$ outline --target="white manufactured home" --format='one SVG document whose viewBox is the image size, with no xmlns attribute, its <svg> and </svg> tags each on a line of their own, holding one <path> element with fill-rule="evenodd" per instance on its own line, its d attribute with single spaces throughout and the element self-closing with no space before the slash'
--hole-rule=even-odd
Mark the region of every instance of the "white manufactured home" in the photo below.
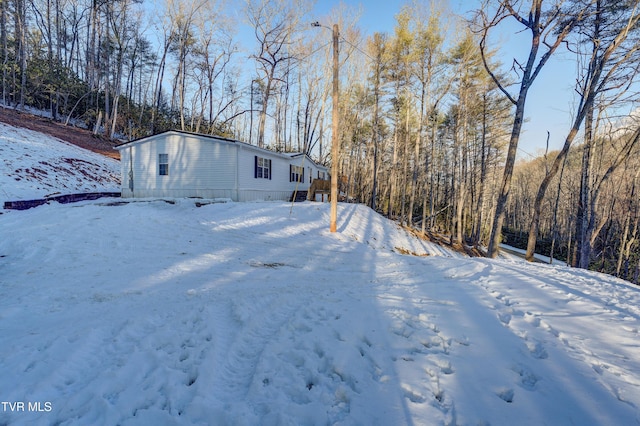
<svg viewBox="0 0 640 426">
<path fill-rule="evenodd" d="M 177 131 L 169 131 L 121 144 L 115 147 L 121 154 L 121 197 L 168 197 L 175 198 L 190 197 L 231 199 L 235 201 L 273 200 L 290 200 L 294 191 L 307 191 L 313 179 L 328 179 L 328 169 L 314 162 L 308 155 L 299 153 L 279 153 L 234 140 L 213 136 Z"/>
</svg>

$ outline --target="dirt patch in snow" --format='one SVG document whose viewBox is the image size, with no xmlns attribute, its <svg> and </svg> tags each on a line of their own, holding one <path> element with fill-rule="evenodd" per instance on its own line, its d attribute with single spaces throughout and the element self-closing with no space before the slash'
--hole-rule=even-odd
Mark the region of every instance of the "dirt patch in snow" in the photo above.
<svg viewBox="0 0 640 426">
<path fill-rule="evenodd" d="M 95 135 L 90 131 L 71 126 L 66 126 L 53 120 L 8 108 L 0 107 L 0 121 L 16 127 L 21 127 L 47 134 L 62 140 L 86 149 L 118 160 L 120 159 L 119 152 L 113 149 L 116 143 L 98 135 Z"/>
</svg>

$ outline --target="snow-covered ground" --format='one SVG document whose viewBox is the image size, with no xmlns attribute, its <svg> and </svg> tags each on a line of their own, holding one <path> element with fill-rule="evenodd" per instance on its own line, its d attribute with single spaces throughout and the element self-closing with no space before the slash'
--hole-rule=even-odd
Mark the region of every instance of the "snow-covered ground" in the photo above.
<svg viewBox="0 0 640 426">
<path fill-rule="evenodd" d="M 522 249 L 512 246 L 505 244 L 500 244 L 500 248 L 506 250 L 501 253 L 502 257 L 511 258 L 517 257 L 524 258 L 526 253 L 526 249 Z M 567 262 L 554 258 L 552 262 L 550 257 L 535 253 L 534 256 L 535 259 L 541 262 L 548 263 L 553 263 L 562 265 L 567 266 Z M 515 254 L 519 254 L 521 256 L 516 256 Z"/>
<path fill-rule="evenodd" d="M 214 203 L 197 208 L 194 200 L 116 202 L 115 198 L 62 205 L 55 203 L 24 211 L 2 211 L 0 222 L 0 424 L 118 425 L 351 425 L 528 424 L 627 425 L 640 424 L 640 294 L 637 287 L 598 273 L 520 261 L 465 258 L 414 238 L 363 205 L 341 204 L 338 210 L 338 233 L 329 233 L 329 204 L 311 203 Z"/>
<path fill-rule="evenodd" d="M 120 173 L 120 163 L 116 160 L 96 154 L 50 136 L 23 128 L 19 128 L 0 123 L 0 209 L 5 201 L 37 199 L 56 194 L 71 194 L 81 192 L 119 191 Z"/>
</svg>

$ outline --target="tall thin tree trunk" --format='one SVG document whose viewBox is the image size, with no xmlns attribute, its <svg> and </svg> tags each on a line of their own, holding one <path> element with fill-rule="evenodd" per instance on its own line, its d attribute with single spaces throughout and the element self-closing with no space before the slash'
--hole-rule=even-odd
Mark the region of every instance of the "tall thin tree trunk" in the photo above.
<svg viewBox="0 0 640 426">
<path fill-rule="evenodd" d="M 430 224 L 429 226 L 430 230 L 433 230 L 435 226 L 435 197 L 436 193 L 435 184 L 435 147 L 436 131 L 437 121 L 434 116 L 433 121 L 431 128 L 430 153 L 431 162 L 430 179 Z"/>
<path fill-rule="evenodd" d="M 407 106 L 405 121 L 405 133 L 403 155 L 402 187 L 401 196 L 401 214 L 400 223 L 403 224 L 403 223 L 411 226 L 410 219 L 412 213 L 406 214 L 406 206 L 407 184 L 408 167 L 409 153 L 410 137 L 409 126 L 409 111 Z"/>
<path fill-rule="evenodd" d="M 24 109 L 25 103 L 27 72 L 26 38 L 26 0 L 15 0 L 15 29 L 17 46 L 16 51 L 17 61 L 19 69 L 20 81 L 19 96 L 17 102 L 18 109 Z"/>
<path fill-rule="evenodd" d="M 636 196 L 636 183 L 640 174 L 640 170 L 638 170 L 632 182 L 632 185 L 629 197 L 629 203 L 625 215 L 623 236 L 620 244 L 619 255 L 616 270 L 616 276 L 620 277 L 623 260 L 625 261 L 625 271 L 624 278 L 628 278 L 628 264 L 631 246 L 634 244 L 637 234 L 640 216 L 636 210 L 635 215 L 635 219 L 632 232 L 630 229 L 631 227 L 631 217 L 633 210 L 633 202 Z M 629 233 L 631 233 L 631 237 L 629 237 Z"/>
<path fill-rule="evenodd" d="M 565 156 L 562 165 L 558 182 L 557 192 L 554 206 L 554 210 L 552 222 L 552 240 L 549 257 L 550 258 L 549 263 L 551 264 L 553 263 L 555 243 L 558 235 L 557 227 L 558 228 L 557 220 L 559 204 L 561 193 L 561 187 L 564 175 L 564 172 L 567 160 L 567 156 Z"/>
<path fill-rule="evenodd" d="M 258 142 L 257 146 L 263 149 L 264 145 L 265 134 L 266 122 L 267 110 L 272 88 L 271 86 L 272 82 L 272 78 L 269 78 L 264 92 L 262 102 L 263 100 L 262 106 L 259 117 L 258 130 Z"/>
<path fill-rule="evenodd" d="M 573 262 L 573 266 L 585 269 L 588 268 L 590 253 L 588 242 L 587 229 L 589 226 L 589 207 L 590 201 L 592 156 L 591 156 L 593 137 L 592 129 L 593 123 L 593 107 L 590 107 L 585 117 L 585 141 L 583 147 L 583 151 L 579 199 L 575 235 L 576 239 L 575 254 L 575 258 Z"/>
<path fill-rule="evenodd" d="M 371 202 L 370 206 L 372 210 L 376 211 L 377 183 L 378 161 L 378 129 L 379 87 L 379 77 L 377 73 L 374 90 L 374 100 L 373 121 L 372 132 L 373 154 L 372 186 L 371 197 Z"/>
<path fill-rule="evenodd" d="M 397 177 L 398 171 L 397 172 L 398 150 L 397 144 L 398 138 L 397 126 L 394 130 L 393 152 L 392 157 L 392 166 L 390 174 L 389 172 L 390 180 L 388 199 L 387 217 L 392 218 L 394 211 L 394 200 L 396 188 Z"/>
<path fill-rule="evenodd" d="M 503 177 L 499 190 L 489 244 L 488 251 L 488 255 L 493 258 L 497 257 L 501 240 L 502 227 L 505 219 L 505 209 L 509 195 L 517 151 L 518 144 L 524 120 L 524 112 L 529 85 L 522 83 L 516 107 L 516 111 L 508 148 Z"/>
<path fill-rule="evenodd" d="M 485 92 L 483 95 L 482 112 L 482 125 L 480 162 L 480 176 L 478 188 L 477 212 L 474 236 L 473 235 L 474 244 L 477 246 L 481 241 L 484 218 L 484 207 L 485 201 L 484 197 L 485 189 L 485 182 L 487 174 L 486 136 L 487 132 L 487 118 L 488 114 L 487 107 L 487 96 Z"/>
<path fill-rule="evenodd" d="M 409 210 L 409 222 L 412 227 L 414 205 L 415 207 L 416 196 L 418 185 L 418 176 L 421 163 L 419 160 L 420 158 L 420 147 L 422 143 L 422 131 L 424 115 L 424 108 L 426 93 L 424 85 L 422 85 L 420 103 L 420 109 L 418 127 L 414 148 L 414 160 L 412 174 L 412 179 L 410 199 Z"/>
<path fill-rule="evenodd" d="M 157 116 L 159 116 L 162 99 L 162 83 L 164 78 L 165 64 L 171 41 L 171 36 L 169 35 L 165 40 L 163 52 L 158 68 L 154 93 L 154 106 L 152 110 L 151 123 L 151 132 L 153 135 L 156 131 L 156 127 Z"/>
<path fill-rule="evenodd" d="M 2 102 L 5 106 L 7 104 L 8 82 L 7 74 L 9 58 L 9 53 L 7 41 L 7 1 L 3 0 L 0 0 L 0 45 L 2 49 Z"/>
</svg>

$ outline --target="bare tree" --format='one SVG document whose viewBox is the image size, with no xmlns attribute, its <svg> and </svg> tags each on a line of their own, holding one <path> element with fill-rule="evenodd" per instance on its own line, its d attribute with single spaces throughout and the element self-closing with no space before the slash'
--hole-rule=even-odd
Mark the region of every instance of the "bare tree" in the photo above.
<svg viewBox="0 0 640 426">
<path fill-rule="evenodd" d="M 169 11 L 171 19 L 175 26 L 172 49 L 177 59 L 177 66 L 173 84 L 172 103 L 171 102 L 172 110 L 177 110 L 180 118 L 180 128 L 185 131 L 185 111 L 188 69 L 189 58 L 193 53 L 196 41 L 195 36 L 195 22 L 197 14 L 201 13 L 205 3 L 205 0 L 191 0 L 187 1 L 183 0 L 178 1 L 172 0 L 169 6 Z M 195 112 L 191 110 L 191 115 Z"/>
<path fill-rule="evenodd" d="M 480 46 L 485 68 L 499 88 L 515 107 L 514 118 L 502 180 L 496 205 L 488 249 L 488 256 L 497 257 L 506 204 L 508 199 L 519 140 L 524 118 L 527 95 L 533 83 L 544 66 L 576 25 L 584 18 L 585 10 L 580 8 L 568 15 L 562 13 L 558 5 L 554 3 L 549 6 L 542 0 L 530 0 L 530 2 L 506 0 L 501 0 L 493 13 L 489 12 L 491 2 L 486 1 L 477 14 L 477 22 L 480 26 L 481 39 Z M 522 64 L 514 59 L 514 68 L 520 76 L 518 95 L 514 96 L 508 91 L 504 81 L 500 81 L 497 74 L 490 66 L 486 59 L 490 32 L 508 19 L 515 19 L 530 35 L 530 46 L 526 62 Z M 524 3 L 529 5 L 527 14 L 520 13 Z"/>
<path fill-rule="evenodd" d="M 245 14 L 254 31 L 255 38 L 258 43 L 258 51 L 250 57 L 255 59 L 262 83 L 263 92 L 262 97 L 262 106 L 259 117 L 257 146 L 264 147 L 266 120 L 270 101 L 276 88 L 284 83 L 287 69 L 286 65 L 297 59 L 296 52 L 292 49 L 295 45 L 294 38 L 302 15 L 309 9 L 304 0 L 246 0 Z"/>
<path fill-rule="evenodd" d="M 606 218 L 601 221 L 598 214 L 600 198 L 606 183 L 613 177 L 616 171 L 633 153 L 637 153 L 636 147 L 640 145 L 640 126 L 634 122 L 634 130 L 624 129 L 611 133 L 606 137 L 616 140 L 608 143 L 613 148 L 608 161 L 605 165 L 603 174 L 592 179 L 592 183 L 584 190 L 589 190 L 588 203 L 577 224 L 576 245 L 578 245 L 573 265 L 585 269 L 589 267 L 592 248 L 596 238 L 606 222 Z"/>
<path fill-rule="evenodd" d="M 198 116 L 199 121 L 207 115 L 208 121 L 208 127 L 207 132 L 212 134 L 216 131 L 221 115 L 235 103 L 238 97 L 227 97 L 224 90 L 225 76 L 228 68 L 237 49 L 232 37 L 233 33 L 231 29 L 233 23 L 229 17 L 223 16 L 220 12 L 222 5 L 222 1 L 209 1 L 204 3 L 201 12 L 195 16 L 195 23 L 197 35 L 194 51 L 195 61 L 195 67 L 194 72 L 199 80 L 199 88 L 201 105 L 199 114 L 192 113 Z"/>
<path fill-rule="evenodd" d="M 415 77 L 418 118 L 413 156 L 411 188 L 409 207 L 409 223 L 412 223 L 412 216 L 417 204 L 419 195 L 421 174 L 427 175 L 429 168 L 430 157 L 426 154 L 427 148 L 426 126 L 427 118 L 432 115 L 448 92 L 451 80 L 445 77 L 444 67 L 446 62 L 443 50 L 445 28 L 443 26 L 442 10 L 432 1 L 427 8 L 418 3 L 414 3 L 410 12 L 411 16 L 410 23 L 415 34 L 411 49 L 413 66 L 412 71 Z M 427 200 L 423 185 L 423 193 L 422 232 L 425 232 L 426 210 Z M 442 80 L 448 80 L 449 84 L 440 82 L 437 76 Z"/>
<path fill-rule="evenodd" d="M 590 142 L 593 137 L 593 111 L 596 98 L 606 92 L 610 99 L 620 95 L 620 90 L 625 91 L 637 74 L 636 63 L 640 46 L 636 40 L 627 43 L 640 19 L 636 11 L 639 2 L 618 1 L 608 2 L 601 0 L 586 3 L 582 0 L 577 2 L 579 7 L 589 12 L 578 26 L 581 35 L 577 41 L 577 52 L 580 56 L 580 46 L 587 43 L 590 47 L 589 59 L 584 62 L 584 70 L 578 81 L 576 90 L 580 95 L 580 99 L 572 126 L 559 153 L 541 183 L 535 199 L 533 215 L 529 231 L 526 257 L 527 261 L 533 261 L 543 200 L 547 189 L 563 162 L 581 126 L 585 121 L 586 143 L 584 148 L 582 185 L 578 216 L 580 230 L 586 230 L 587 222 L 585 210 L 588 204 L 587 185 L 591 146 Z M 581 236 L 577 241 L 579 252 L 583 245 L 589 244 L 582 231 Z M 588 261 L 583 259 L 579 264 L 585 268 Z"/>
</svg>

